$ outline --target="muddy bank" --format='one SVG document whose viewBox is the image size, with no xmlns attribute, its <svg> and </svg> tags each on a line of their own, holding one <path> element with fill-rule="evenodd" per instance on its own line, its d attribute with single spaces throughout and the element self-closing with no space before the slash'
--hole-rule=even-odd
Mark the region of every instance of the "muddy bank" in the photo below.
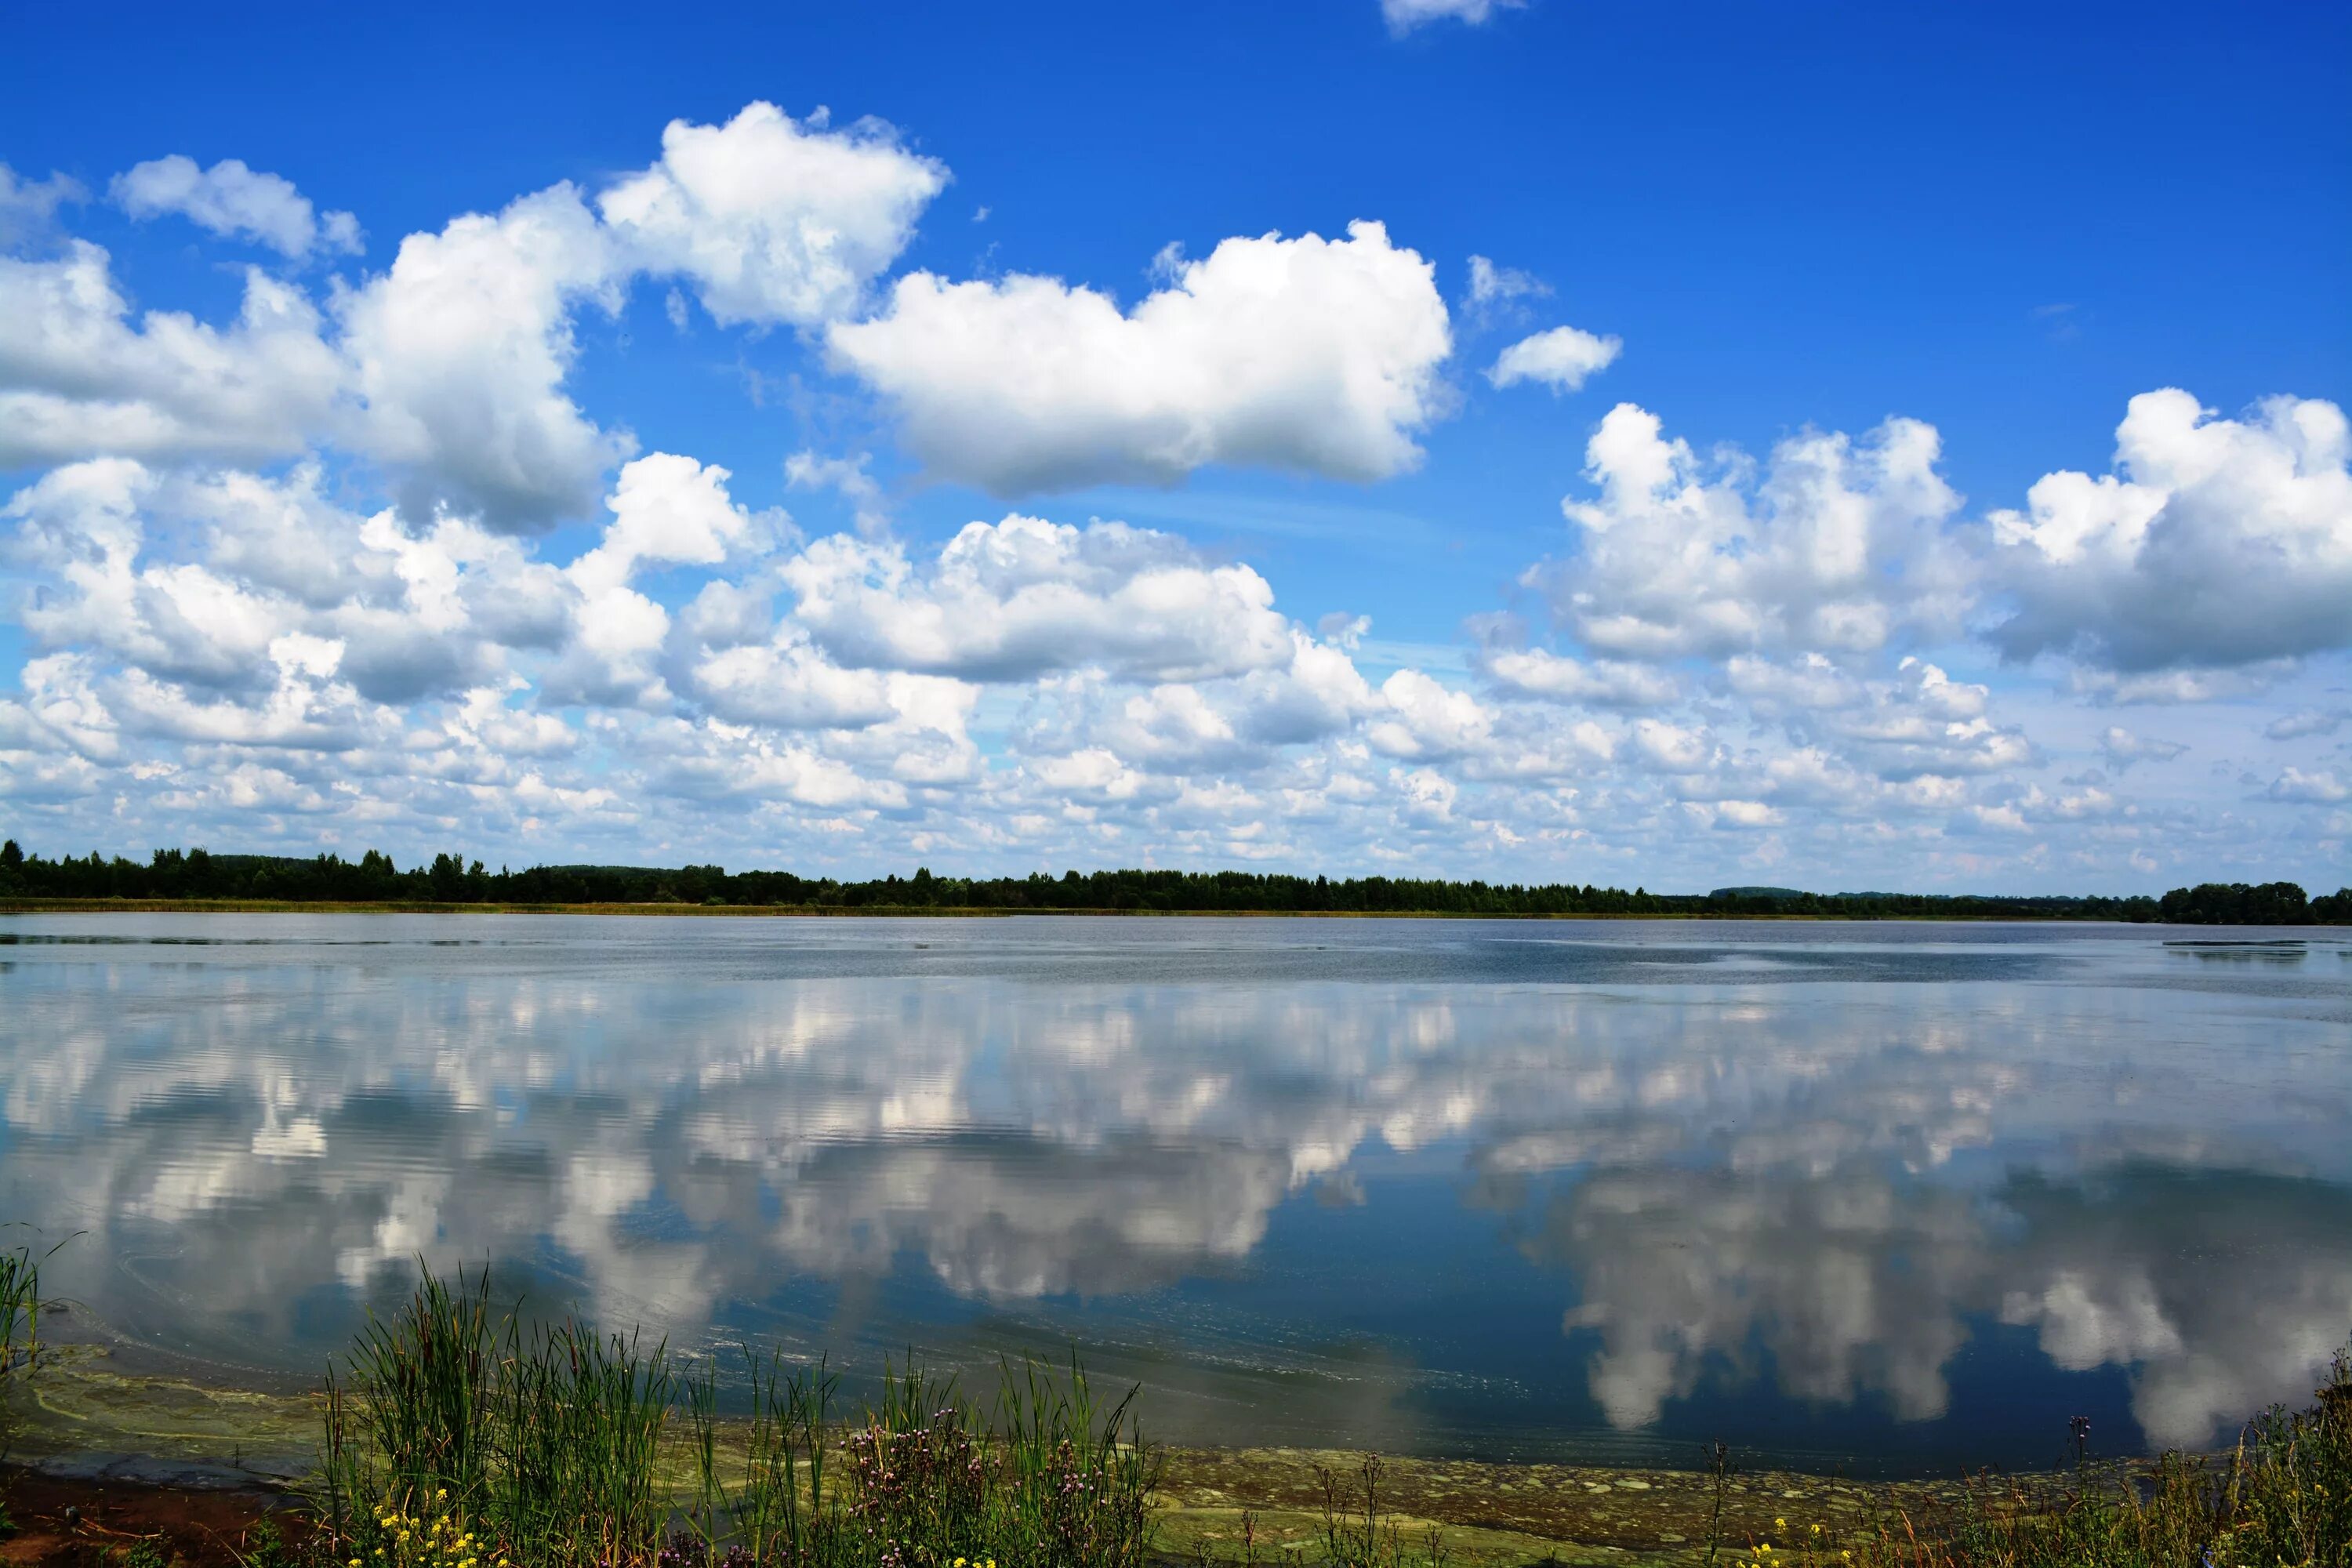
<svg viewBox="0 0 2352 1568">
<path fill-rule="evenodd" d="M 297 1543 L 305 1533 L 302 1521 L 278 1494 L 249 1489 L 227 1489 L 61 1475 L 11 1467 L 0 1468 L 0 1492 L 15 1522 L 16 1533 L 0 1542 L 0 1563 L 16 1568 L 94 1568 L 121 1560 L 144 1543 L 163 1560 L 194 1568 L 260 1568 L 271 1560 L 270 1543 Z"/>
</svg>

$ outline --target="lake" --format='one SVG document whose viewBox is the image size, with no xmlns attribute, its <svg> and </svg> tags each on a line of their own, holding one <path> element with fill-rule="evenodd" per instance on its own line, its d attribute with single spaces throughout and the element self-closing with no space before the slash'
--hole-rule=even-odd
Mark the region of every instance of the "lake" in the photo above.
<svg viewBox="0 0 2352 1568">
<path fill-rule="evenodd" d="M 437 1268 L 488 1264 L 499 1289 L 714 1354 L 747 1337 L 866 1374 L 899 1351 L 992 1384 L 998 1356 L 1078 1354 L 1100 1382 L 1141 1382 L 1150 1428 L 1174 1442 L 1350 1446 L 1471 1457 L 1683 1464 L 1717 1437 L 1782 1464 L 1885 1473 L 2055 1460 L 2078 1414 L 2102 1452 L 2219 1442 L 2263 1403 L 2302 1400 L 2352 1326 L 2352 949 L 2342 932 L 2100 926 L 1037 918 L 942 921 L 513 916 L 0 916 L 0 1218 L 39 1227 L 72 1327 L 151 1360 L 264 1387 L 310 1380 L 363 1320 L 404 1294 L 420 1255 Z"/>
</svg>

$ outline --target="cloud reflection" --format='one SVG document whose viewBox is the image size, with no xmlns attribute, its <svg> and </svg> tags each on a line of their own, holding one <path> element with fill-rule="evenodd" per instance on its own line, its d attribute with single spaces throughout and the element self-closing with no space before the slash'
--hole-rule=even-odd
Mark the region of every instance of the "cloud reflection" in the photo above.
<svg viewBox="0 0 2352 1568">
<path fill-rule="evenodd" d="M 1297 1237 L 1381 1208 L 1394 1181 L 1458 1187 L 1457 1223 L 1494 1229 L 1493 1268 L 1533 1268 L 1555 1280 L 1598 1420 L 1639 1430 L 1724 1376 L 1817 1407 L 1875 1401 L 1902 1422 L 1933 1422 L 1952 1408 L 1956 1355 L 1984 1323 L 2027 1331 L 2058 1369 L 2126 1369 L 2136 1416 L 2153 1442 L 2202 1444 L 2264 1401 L 2298 1396 L 2352 1324 L 2352 1179 L 2336 1134 L 2352 1121 L 2352 1067 L 2327 1042 L 2326 1005 L 2282 1008 L 2225 973 L 2199 984 L 1697 984 L 1690 963 L 1645 984 L 1476 985 L 1228 980 L 1158 981 L 763 976 L 748 958 L 721 978 L 552 962 L 481 963 L 401 942 L 366 950 L 19 949 L 0 1047 L 8 1131 L 0 1173 L 12 1215 L 91 1236 L 59 1262 L 71 1290 L 134 1333 L 305 1368 L 419 1258 L 518 1269 L 611 1321 L 656 1323 L 689 1341 L 766 1303 L 812 1348 L 909 1278 L 980 1309 L 1018 1312 L 1075 1298 L 1098 1331 L 1148 1341 L 1154 1297 L 1222 1279 L 1275 1342 L 1311 1342 L 1361 1287 L 1362 1259 L 1319 1276 L 1268 1239 L 1294 1202 Z M 1384 1233 L 1385 1267 L 1412 1269 L 1437 1240 L 1408 1216 Z M 1408 1362 L 1447 1352 L 1408 1337 L 1389 1349 Z M 776 1306 L 813 1289 L 831 1305 Z"/>
</svg>

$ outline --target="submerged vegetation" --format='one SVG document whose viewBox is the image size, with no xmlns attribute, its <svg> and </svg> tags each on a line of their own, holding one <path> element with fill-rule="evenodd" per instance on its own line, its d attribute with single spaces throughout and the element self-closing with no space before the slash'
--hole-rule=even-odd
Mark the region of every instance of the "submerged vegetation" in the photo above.
<svg viewBox="0 0 2352 1568">
<path fill-rule="evenodd" d="M 1129 869 L 983 879 L 934 876 L 929 869 L 856 882 L 759 870 L 730 873 L 716 865 L 656 868 L 544 866 L 516 871 L 445 853 L 406 870 L 374 849 L 352 861 L 331 853 L 306 858 L 159 848 L 146 863 L 98 854 L 47 859 L 8 841 L 0 850 L 0 898 L 526 907 L 667 905 L 890 912 L 1095 912 L 1477 915 L 1482 916 L 1786 916 L 1847 919 L 2059 919 L 2232 924 L 2352 923 L 2352 889 L 2311 900 L 2295 883 L 2206 884 L 2155 898 L 2053 895 L 2017 897 L 1857 892 L 1822 894 L 1780 888 L 1724 888 L 1698 896 L 1572 884 L 1529 885 L 1379 877 L 1338 879 L 1273 874 Z"/>
</svg>

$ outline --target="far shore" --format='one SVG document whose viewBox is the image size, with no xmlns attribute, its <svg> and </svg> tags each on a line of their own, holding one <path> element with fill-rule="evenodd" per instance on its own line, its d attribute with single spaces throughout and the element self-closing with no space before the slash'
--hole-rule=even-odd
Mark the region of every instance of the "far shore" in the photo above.
<svg viewBox="0 0 2352 1568">
<path fill-rule="evenodd" d="M 252 900 L 51 899 L 0 898 L 0 914 L 81 913 L 463 914 L 944 919 L 1108 917 L 1325 920 L 1424 920 L 1499 921 L 1708 921 L 1879 924 L 2029 923 L 2074 926 L 2162 924 L 2031 915 L 1889 915 L 1864 917 L 1829 914 L 1690 911 L 1528 913 L 1429 910 L 1158 910 L 1135 908 L 992 908 L 933 905 L 782 905 L 662 903 L 530 904 L 489 902 L 372 901 L 353 902 Z"/>
</svg>

